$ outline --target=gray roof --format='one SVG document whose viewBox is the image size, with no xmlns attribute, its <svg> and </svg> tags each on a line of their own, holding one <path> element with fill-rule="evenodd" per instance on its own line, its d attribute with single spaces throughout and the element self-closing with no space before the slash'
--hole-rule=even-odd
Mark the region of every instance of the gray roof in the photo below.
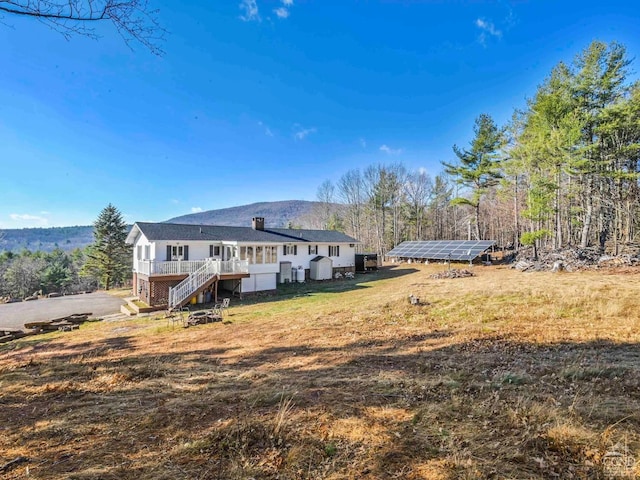
<svg viewBox="0 0 640 480">
<path fill-rule="evenodd" d="M 324 230 L 276 229 L 255 230 L 250 227 L 241 227 L 206 225 L 198 225 L 163 223 L 136 222 L 127 239 L 127 243 L 134 243 L 137 236 L 137 229 L 142 232 L 149 241 L 196 241 L 200 240 L 209 241 L 267 242 L 282 243 L 307 242 L 330 243 L 359 243 L 356 239 L 337 231 Z"/>
<path fill-rule="evenodd" d="M 317 256 L 310 260 L 310 262 L 317 262 L 322 261 L 325 259 L 332 261 L 329 257 L 321 256 Z"/>
<path fill-rule="evenodd" d="M 283 240 L 286 241 L 290 241 L 295 240 L 307 242 L 343 243 L 359 243 L 359 241 L 341 232 L 333 230 L 320 230 L 290 229 L 266 228 L 265 231 L 271 232 L 287 238 L 291 238 L 293 240 Z"/>
</svg>

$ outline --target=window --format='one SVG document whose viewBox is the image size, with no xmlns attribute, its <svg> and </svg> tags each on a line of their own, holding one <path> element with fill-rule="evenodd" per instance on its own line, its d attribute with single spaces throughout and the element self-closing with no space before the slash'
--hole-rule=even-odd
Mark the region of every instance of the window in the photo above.
<svg viewBox="0 0 640 480">
<path fill-rule="evenodd" d="M 249 265 L 254 263 L 254 255 L 253 257 L 254 247 L 252 246 L 241 246 L 240 249 L 240 259 L 243 260 L 248 260 Z"/>
<path fill-rule="evenodd" d="M 180 246 L 182 245 L 167 245 L 167 261 L 186 260 L 190 259 L 188 258 L 189 250 L 188 245 Z"/>
<path fill-rule="evenodd" d="M 265 248 L 264 246 L 265 258 L 265 263 L 276 263 L 277 261 L 277 247 L 275 246 L 266 246 Z"/>
<path fill-rule="evenodd" d="M 209 257 L 219 257 L 220 255 L 220 246 L 218 245 L 210 245 L 209 250 Z"/>
<path fill-rule="evenodd" d="M 183 246 L 172 246 L 172 259 L 175 260 L 179 259 L 183 259 L 184 255 L 184 251 Z"/>
<path fill-rule="evenodd" d="M 330 245 L 329 248 L 329 256 L 332 257 L 332 256 L 335 257 L 340 255 L 339 252 L 339 245 Z"/>
<path fill-rule="evenodd" d="M 138 260 L 141 260 L 142 258 L 142 247 L 143 246 L 139 245 L 137 247 L 137 254 L 136 256 Z"/>
<path fill-rule="evenodd" d="M 277 246 L 240 246 L 239 250 L 235 246 L 233 252 L 235 256 L 239 251 L 239 260 L 247 260 L 251 264 L 261 264 L 276 263 L 277 259 Z"/>
<path fill-rule="evenodd" d="M 316 245 L 309 245 L 308 248 L 308 254 L 311 255 L 317 255 L 318 253 L 318 246 Z"/>
<path fill-rule="evenodd" d="M 283 255 L 297 255 L 297 245 L 284 245 L 283 248 Z"/>
<path fill-rule="evenodd" d="M 149 260 L 150 258 L 150 245 L 145 245 L 144 250 L 144 258 L 145 260 Z"/>
</svg>

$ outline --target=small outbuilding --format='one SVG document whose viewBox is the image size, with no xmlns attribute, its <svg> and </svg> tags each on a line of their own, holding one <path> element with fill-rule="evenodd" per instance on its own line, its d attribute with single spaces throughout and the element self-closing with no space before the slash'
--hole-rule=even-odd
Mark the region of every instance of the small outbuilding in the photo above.
<svg viewBox="0 0 640 480">
<path fill-rule="evenodd" d="M 377 270 L 379 266 L 378 263 L 378 257 L 376 253 L 361 253 L 359 254 L 355 254 L 355 264 L 356 272 L 362 273 L 368 271 Z"/>
<path fill-rule="evenodd" d="M 323 256 L 315 256 L 310 262 L 310 278 L 313 280 L 325 280 L 332 279 L 333 266 L 333 262 L 331 258 Z"/>
</svg>

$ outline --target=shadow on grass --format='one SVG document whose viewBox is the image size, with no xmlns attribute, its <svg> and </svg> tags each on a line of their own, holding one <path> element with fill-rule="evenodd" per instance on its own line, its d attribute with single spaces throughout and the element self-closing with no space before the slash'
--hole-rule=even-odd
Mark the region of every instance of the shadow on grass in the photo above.
<svg viewBox="0 0 640 480">
<path fill-rule="evenodd" d="M 298 297 L 307 296 L 319 293 L 338 293 L 370 288 L 369 283 L 391 279 L 415 273 L 418 269 L 394 266 L 385 266 L 376 271 L 356 274 L 353 279 L 344 278 L 320 281 L 308 281 L 303 283 L 293 282 L 282 284 L 278 284 L 276 292 L 245 294 L 242 299 L 231 296 L 231 292 L 219 291 L 219 299 L 228 296 L 232 298 L 230 306 L 245 305 L 250 305 L 287 300 Z M 211 309 L 215 303 L 190 305 L 189 310 L 194 311 Z"/>
<path fill-rule="evenodd" d="M 38 459 L 30 465 L 32 478 L 220 478 L 309 479 L 332 478 L 604 478 L 604 456 L 624 444 L 636 452 L 640 443 L 640 351 L 637 343 L 594 342 L 541 344 L 520 342 L 499 336 L 457 341 L 453 332 L 433 330 L 391 338 L 363 338 L 340 345 L 301 344 L 260 348 L 243 352 L 237 345 L 140 355 L 130 337 L 122 336 L 99 342 L 61 345 L 61 355 L 37 357 L 37 353 L 15 369 L 2 369 L 0 423 L 5 428 L 0 451 L 20 445 L 20 454 Z M 214 334 L 215 325 L 201 327 Z"/>
</svg>

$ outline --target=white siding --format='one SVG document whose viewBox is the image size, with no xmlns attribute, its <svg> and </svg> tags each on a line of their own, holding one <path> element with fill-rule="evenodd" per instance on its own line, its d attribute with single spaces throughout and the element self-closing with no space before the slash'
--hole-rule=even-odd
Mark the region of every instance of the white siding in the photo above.
<svg viewBox="0 0 640 480">
<path fill-rule="evenodd" d="M 291 261 L 294 268 L 301 266 L 306 269 L 310 269 L 310 260 L 319 255 L 324 256 L 329 256 L 329 243 L 297 243 L 297 255 L 283 255 L 283 244 L 278 244 L 278 257 L 276 263 L 266 264 L 250 264 L 250 273 L 269 273 L 279 271 L 279 261 Z M 166 261 L 166 245 L 189 245 L 189 260 L 201 260 L 209 258 L 209 245 L 224 245 L 220 242 L 202 241 L 161 241 L 149 242 L 142 234 L 136 240 L 135 247 L 141 245 L 144 254 L 144 245 L 150 245 L 151 260 Z M 349 267 L 355 265 L 355 247 L 351 247 L 345 243 L 336 243 L 330 245 L 340 245 L 340 255 L 336 257 L 331 257 L 334 267 Z M 317 253 L 308 254 L 308 245 L 318 245 Z M 224 242 L 225 245 L 249 245 L 253 246 L 261 244 Z M 134 247 L 134 256 L 138 249 Z"/>
<path fill-rule="evenodd" d="M 279 263 L 274 264 L 249 264 L 249 274 L 258 274 L 275 273 L 279 272 L 279 267 L 280 269 Z"/>
<path fill-rule="evenodd" d="M 318 255 L 328 257 L 333 261 L 333 267 L 348 267 L 355 266 L 355 246 L 351 247 L 345 243 L 335 243 L 331 244 L 323 243 L 318 244 L 317 253 L 308 254 L 308 245 L 317 245 L 313 243 L 299 243 L 297 246 L 297 255 L 282 255 L 282 248 L 279 249 L 280 261 L 288 261 L 292 262 L 292 269 L 301 266 L 306 269 L 310 269 L 310 261 Z M 329 257 L 329 250 L 329 245 L 339 245 L 340 255 L 336 257 L 335 256 Z"/>
<path fill-rule="evenodd" d="M 167 245 L 177 246 L 175 245 L 185 246 L 185 245 L 189 247 L 189 260 L 203 260 L 209 257 L 210 245 L 223 245 L 219 242 L 203 241 L 157 241 L 153 243 L 155 248 L 152 252 L 152 260 L 161 261 L 167 261 L 172 259 L 166 259 L 166 249 Z"/>
<path fill-rule="evenodd" d="M 262 291 L 269 290 L 276 290 L 276 273 L 265 273 L 263 274 L 252 274 L 250 278 L 242 278 L 242 292 L 246 293 Z"/>
<path fill-rule="evenodd" d="M 339 245 L 340 255 L 338 256 L 333 256 L 329 257 L 333 262 L 333 268 L 342 267 L 350 267 L 355 266 L 355 246 L 350 248 L 349 244 L 339 244 L 325 244 L 319 247 L 319 255 L 329 256 L 329 245 Z"/>
<path fill-rule="evenodd" d="M 136 260 L 146 260 L 145 255 L 145 247 L 150 247 L 151 253 L 151 258 L 153 258 L 153 243 L 148 241 L 146 237 L 141 233 L 137 238 L 134 247 L 134 255 L 136 256 Z M 141 254 L 140 258 L 137 258 L 138 247 L 140 247 Z"/>
</svg>

